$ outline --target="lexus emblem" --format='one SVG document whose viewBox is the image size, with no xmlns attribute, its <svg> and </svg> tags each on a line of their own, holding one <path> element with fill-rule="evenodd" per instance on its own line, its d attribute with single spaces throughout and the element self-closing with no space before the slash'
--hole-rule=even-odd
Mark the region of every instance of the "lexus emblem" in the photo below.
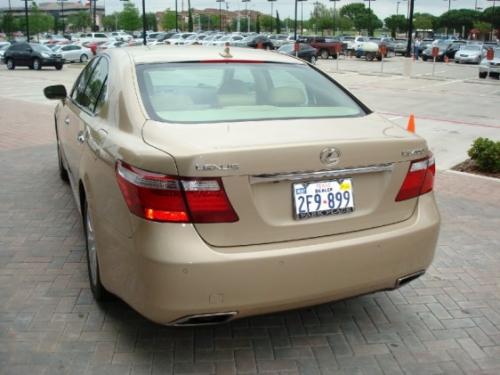
<svg viewBox="0 0 500 375">
<path fill-rule="evenodd" d="M 329 166 L 337 164 L 340 160 L 340 158 L 341 152 L 336 149 L 332 147 L 330 147 L 322 150 L 320 154 L 320 161 L 324 164 Z"/>
</svg>

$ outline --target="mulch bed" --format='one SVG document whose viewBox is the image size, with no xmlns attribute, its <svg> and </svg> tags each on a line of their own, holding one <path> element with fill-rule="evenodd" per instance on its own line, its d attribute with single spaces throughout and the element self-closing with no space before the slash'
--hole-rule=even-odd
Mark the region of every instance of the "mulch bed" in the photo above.
<svg viewBox="0 0 500 375">
<path fill-rule="evenodd" d="M 475 162 L 470 159 L 467 160 L 453 167 L 452 169 L 458 171 L 463 172 L 480 175 L 496 178 L 500 178 L 500 172 L 494 173 L 484 172 L 480 170 L 479 169 L 475 163 Z"/>
</svg>

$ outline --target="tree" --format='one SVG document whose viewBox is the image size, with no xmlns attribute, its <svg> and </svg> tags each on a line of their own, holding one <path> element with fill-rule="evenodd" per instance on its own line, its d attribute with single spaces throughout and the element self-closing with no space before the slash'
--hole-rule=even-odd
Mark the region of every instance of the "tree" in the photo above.
<svg viewBox="0 0 500 375">
<path fill-rule="evenodd" d="M 276 33 L 279 34 L 281 33 L 281 23 L 279 15 L 279 13 L 280 12 L 276 11 Z"/>
<path fill-rule="evenodd" d="M 267 15 L 263 15 L 259 17 L 259 22 L 263 29 L 263 30 L 267 30 L 271 32 L 272 32 L 274 20 L 271 16 Z"/>
<path fill-rule="evenodd" d="M 123 11 L 118 14 L 118 27 L 121 29 L 131 31 L 139 29 L 142 24 L 141 19 L 139 15 L 139 12 L 135 5 L 129 2 L 125 2 Z"/>
<path fill-rule="evenodd" d="M 399 32 L 407 27 L 408 22 L 405 16 L 401 15 L 392 15 L 392 16 L 385 18 L 384 23 L 385 21 L 385 25 L 391 32 L 392 37 L 396 37 L 396 33 Z"/>
<path fill-rule="evenodd" d="M 416 30 L 432 30 L 436 28 L 437 21 L 437 17 L 434 16 L 428 13 L 415 13 L 413 23 Z"/>
<path fill-rule="evenodd" d="M 473 26 L 475 30 L 476 29 L 482 34 L 486 34 L 490 32 L 492 28 L 492 24 L 487 22 L 480 21 L 476 21 Z"/>
<path fill-rule="evenodd" d="M 29 19 L 30 33 L 34 35 L 42 32 L 46 32 L 53 28 L 54 28 L 54 18 L 44 12 L 40 11 L 40 10 L 35 2 L 33 2 L 30 11 L 29 15 Z"/>
<path fill-rule="evenodd" d="M 465 35 L 467 35 L 470 29 L 472 29 L 475 21 L 479 20 L 481 13 L 477 11 L 468 9 L 455 9 L 444 13 L 438 18 L 438 23 L 439 27 L 446 28 L 449 30 L 456 30 L 461 32 L 464 27 L 465 30 Z"/>
<path fill-rule="evenodd" d="M 15 19 L 11 13 L 6 13 L 3 15 L 2 20 L 2 26 L 1 28 L 3 32 L 10 36 L 12 32 L 16 31 L 16 23 Z"/>
<path fill-rule="evenodd" d="M 382 21 L 374 14 L 372 10 L 367 8 L 364 4 L 354 3 L 343 6 L 340 11 L 340 15 L 349 19 L 353 22 L 355 28 L 359 31 L 364 30 L 368 30 L 369 35 L 373 35 L 375 29 L 382 27 L 383 25 Z"/>
<path fill-rule="evenodd" d="M 109 15 L 103 17 L 102 21 L 104 29 L 108 31 L 113 31 L 117 29 L 118 24 L 119 14 L 118 12 L 114 12 L 113 14 Z"/>
<path fill-rule="evenodd" d="M 175 30 L 176 22 L 175 21 L 176 16 L 175 11 L 172 11 L 167 9 L 163 14 L 161 21 L 162 28 L 165 30 Z"/>
<path fill-rule="evenodd" d="M 146 13 L 146 30 L 150 30 L 157 31 L 158 29 L 157 25 L 157 21 L 155 13 Z"/>
<path fill-rule="evenodd" d="M 84 31 L 86 28 L 91 26 L 91 20 L 89 12 L 85 11 L 80 11 L 74 14 L 73 14 L 68 17 L 68 24 L 71 25 L 71 28 L 76 31 Z"/>
<path fill-rule="evenodd" d="M 480 17 L 480 20 L 491 23 L 494 28 L 496 29 L 500 29 L 500 7 L 496 6 L 495 8 L 491 7 L 485 9 Z"/>
<path fill-rule="evenodd" d="M 333 29 L 333 14 L 331 10 L 327 8 L 324 4 L 315 1 L 313 10 L 310 15 L 309 24 L 322 31 L 322 34 L 325 29 Z"/>
</svg>

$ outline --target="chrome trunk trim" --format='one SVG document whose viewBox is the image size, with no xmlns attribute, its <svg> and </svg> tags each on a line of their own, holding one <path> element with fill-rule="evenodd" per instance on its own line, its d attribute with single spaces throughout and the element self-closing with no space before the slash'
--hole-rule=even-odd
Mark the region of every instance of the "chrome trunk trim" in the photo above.
<svg viewBox="0 0 500 375">
<path fill-rule="evenodd" d="M 371 173 L 375 173 L 391 171 L 393 170 L 393 163 L 384 164 L 362 167 L 348 168 L 342 169 L 305 172 L 280 173 L 274 174 L 264 174 L 252 176 L 249 176 L 250 184 L 267 183 L 272 183 L 284 181 L 295 181 L 328 178 L 332 178 L 362 174 Z"/>
</svg>

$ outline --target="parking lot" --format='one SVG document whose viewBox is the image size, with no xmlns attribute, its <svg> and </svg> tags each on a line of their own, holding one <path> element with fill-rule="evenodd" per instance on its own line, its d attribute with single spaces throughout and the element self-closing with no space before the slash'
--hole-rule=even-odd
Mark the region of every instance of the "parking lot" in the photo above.
<svg viewBox="0 0 500 375">
<path fill-rule="evenodd" d="M 294 374 L 499 374 L 500 368 L 500 181 L 450 172 L 449 168 L 464 160 L 473 139 L 482 136 L 498 140 L 500 136 L 500 82 L 496 80 L 478 80 L 476 66 L 437 63 L 434 78 L 431 63 L 417 62 L 413 64 L 411 78 L 403 74 L 404 58 L 387 59 L 381 74 L 381 63 L 340 58 L 338 73 L 336 60 L 320 60 L 317 64 L 382 116 L 405 127 L 410 112 L 416 115 L 416 131 L 426 138 L 437 159 L 438 170 L 436 193 L 443 221 L 436 257 L 432 267 L 422 278 L 398 290 L 378 293 L 310 308 L 239 320 L 225 325 L 195 328 L 173 328 L 159 326 L 147 321 L 119 300 L 100 306 L 93 301 L 88 285 L 81 221 L 69 189 L 58 177 L 52 110 L 54 105 L 43 97 L 42 88 L 50 84 L 63 83 L 70 87 L 80 70 L 80 65 L 65 66 L 62 71 L 18 69 L 12 72 L 0 65 L 0 312 L 0 374 L 244 374 L 267 373 Z"/>
</svg>

